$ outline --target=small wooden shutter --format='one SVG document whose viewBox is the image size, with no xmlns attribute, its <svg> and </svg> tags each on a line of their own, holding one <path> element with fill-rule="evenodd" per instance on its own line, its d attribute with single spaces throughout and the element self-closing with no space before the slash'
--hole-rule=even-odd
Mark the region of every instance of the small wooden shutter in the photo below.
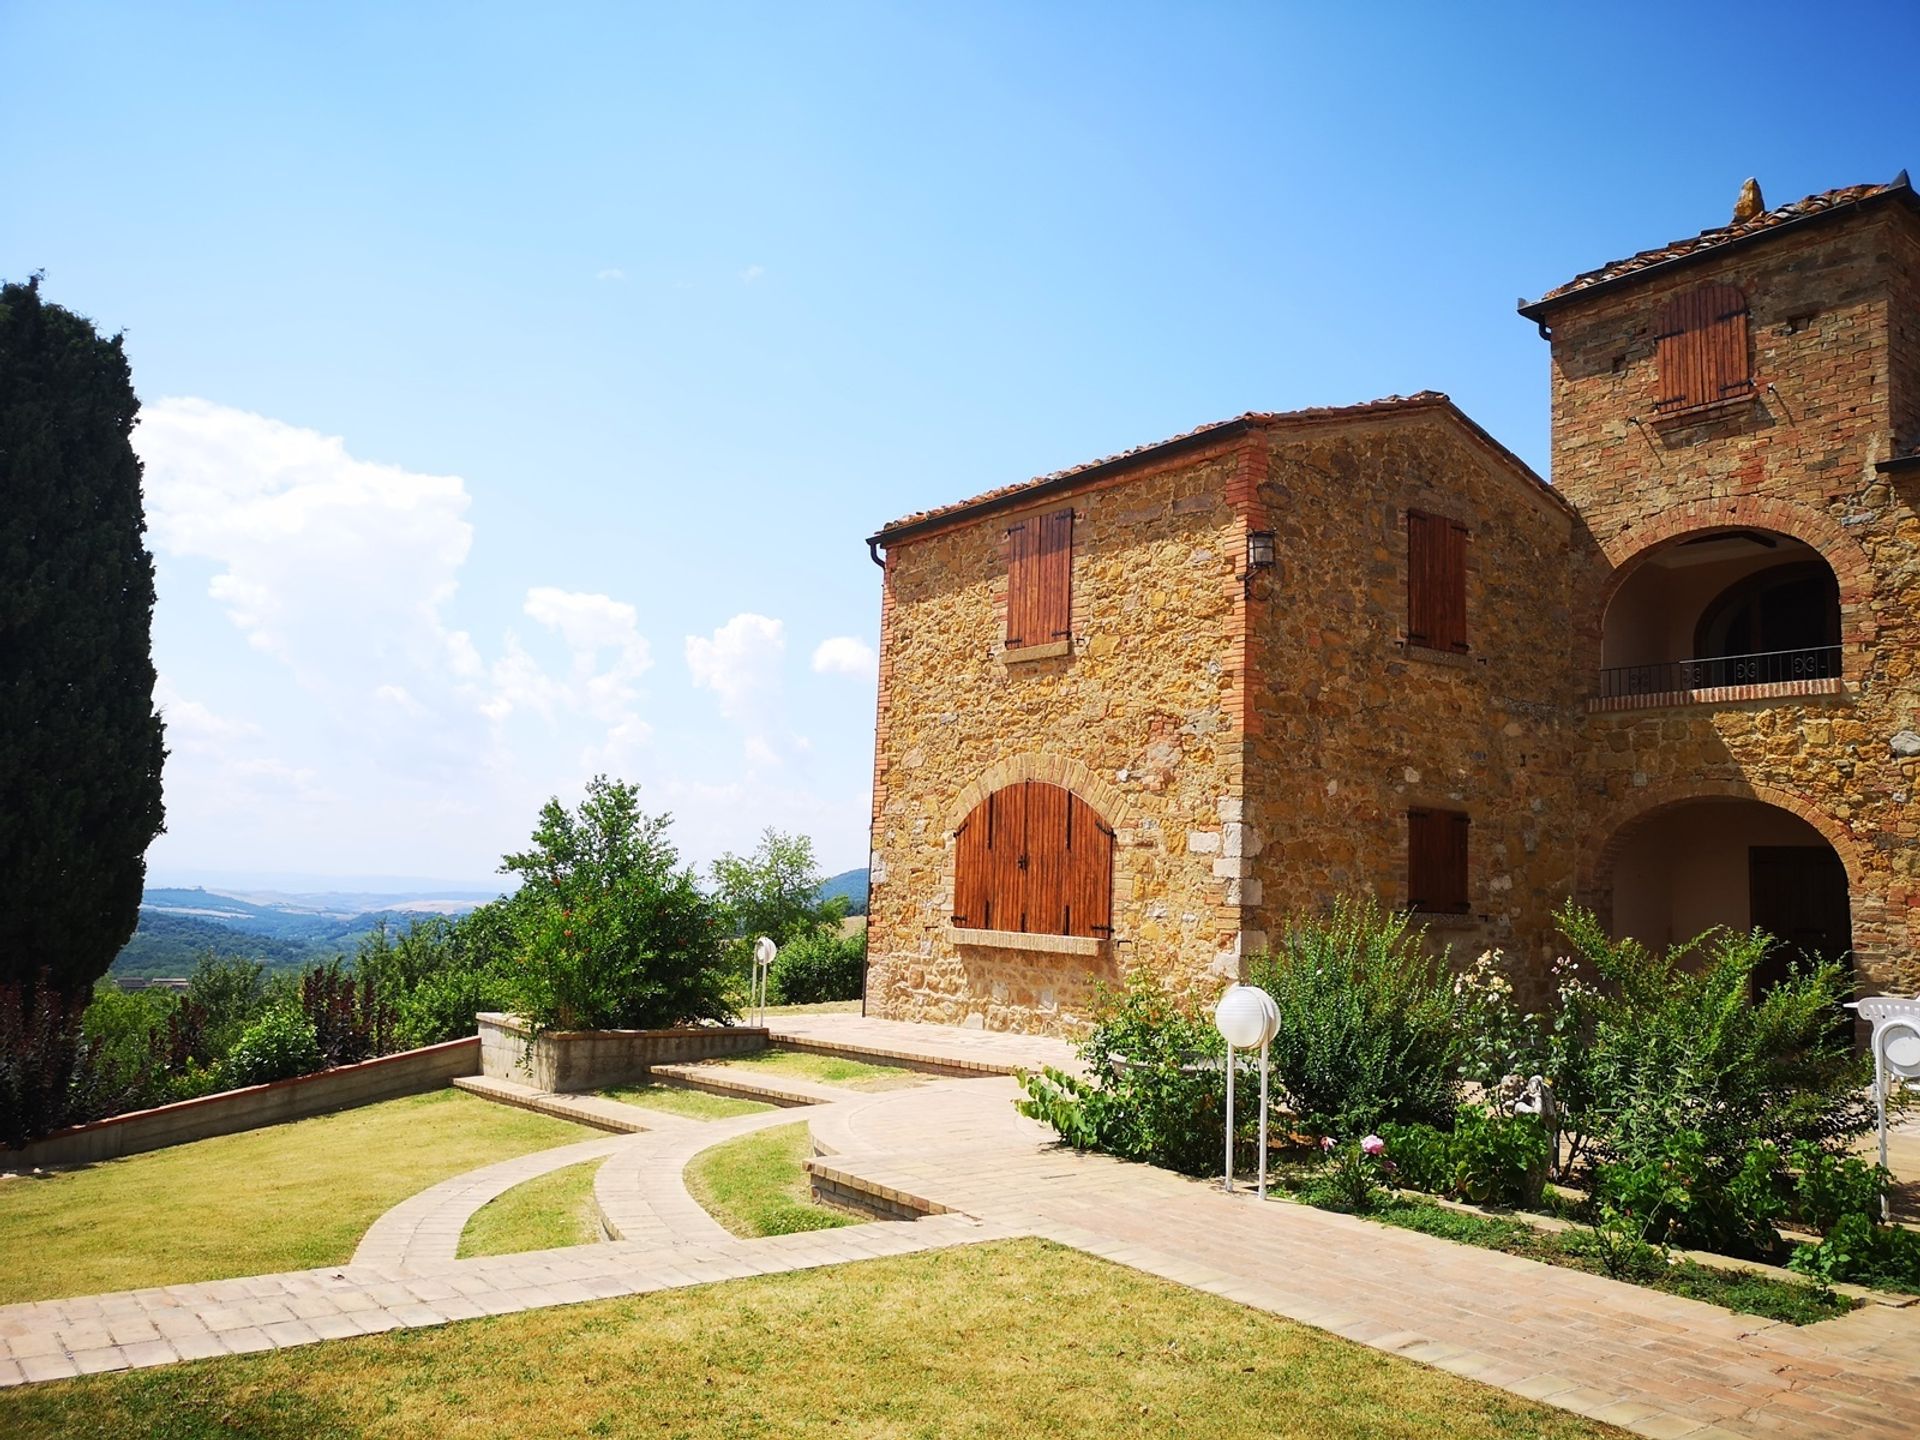
<svg viewBox="0 0 1920 1440">
<path fill-rule="evenodd" d="M 1011 649 L 1041 645 L 1070 637 L 1073 512 L 1068 510 L 1028 519 L 1008 528 L 1009 564 L 1006 646 Z"/>
<path fill-rule="evenodd" d="M 1662 307 L 1656 325 L 1659 390 L 1655 407 L 1658 412 L 1683 410 L 1749 394 L 1753 389 L 1749 352 L 1747 303 L 1743 293 L 1733 285 L 1710 285 L 1674 297 Z"/>
<path fill-rule="evenodd" d="M 1065 934 L 1105 938 L 1111 934 L 1111 912 L 1114 835 L 1091 806 L 1077 795 L 1069 797 L 1067 838 Z"/>
<path fill-rule="evenodd" d="M 991 829 L 990 798 L 975 807 L 956 833 L 956 859 L 954 909 L 951 917 L 954 924 L 966 928 L 991 929 L 989 837 Z"/>
<path fill-rule="evenodd" d="M 988 844 L 988 881 L 990 924 L 986 928 L 1015 932 L 1026 931 L 1026 886 L 1027 788 L 1024 783 L 1007 786 L 989 797 L 990 833 Z"/>
<path fill-rule="evenodd" d="M 1468 882 L 1468 853 L 1469 817 L 1463 813 L 1428 809 L 1413 809 L 1408 812 L 1408 904 L 1413 910 L 1426 913 L 1469 913 Z"/>
<path fill-rule="evenodd" d="M 1067 934 L 1068 834 L 1071 796 L 1064 788 L 1044 782 L 1025 781 L 1027 834 L 1024 870 L 1024 929 L 1036 933 Z"/>
<path fill-rule="evenodd" d="M 1409 510 L 1407 514 L 1408 550 L 1408 602 L 1407 623 L 1409 644 L 1466 654 L 1466 527 L 1445 517 Z"/>
</svg>

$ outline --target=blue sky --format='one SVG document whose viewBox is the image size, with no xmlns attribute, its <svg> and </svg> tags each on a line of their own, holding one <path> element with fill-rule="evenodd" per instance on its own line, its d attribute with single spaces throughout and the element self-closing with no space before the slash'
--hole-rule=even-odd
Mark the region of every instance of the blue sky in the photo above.
<svg viewBox="0 0 1920 1440">
<path fill-rule="evenodd" d="M 864 863 L 878 590 L 860 538 L 892 517 L 1238 413 L 1441 388 L 1540 470 L 1547 468 L 1546 348 L 1512 308 L 1582 268 L 1723 222 L 1749 173 L 1774 203 L 1920 164 L 1920 127 L 1888 68 L 1920 42 L 1913 6 L 786 6 L 0 4 L 0 276 L 45 269 L 48 296 L 125 333 L 147 419 L 139 432 L 161 591 L 154 642 L 170 729 L 169 829 L 149 855 L 159 880 L 394 875 L 485 881 L 549 794 L 572 798 L 596 768 L 638 780 L 693 861 L 749 846 L 764 824 L 811 833 L 828 870 Z"/>
</svg>

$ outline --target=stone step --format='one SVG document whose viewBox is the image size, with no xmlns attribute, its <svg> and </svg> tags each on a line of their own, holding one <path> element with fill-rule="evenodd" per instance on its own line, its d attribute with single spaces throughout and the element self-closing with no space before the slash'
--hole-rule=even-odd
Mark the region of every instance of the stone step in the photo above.
<svg viewBox="0 0 1920 1440">
<path fill-rule="evenodd" d="M 518 1082 L 490 1076 L 457 1077 L 452 1083 L 464 1092 L 498 1103 L 510 1105 L 613 1133 L 632 1133 L 679 1128 L 699 1122 L 620 1103 L 596 1095 L 546 1091 Z"/>
<path fill-rule="evenodd" d="M 769 1042 L 772 1046 L 846 1059 L 888 1064 L 948 1078 L 964 1078 L 988 1075 L 1014 1075 L 1024 1068 L 1014 1063 L 948 1054 L 937 1054 L 885 1044 L 821 1038 L 812 1035 L 782 1032 L 777 1025 L 769 1028 Z"/>
<path fill-rule="evenodd" d="M 828 1103 L 852 1098 L 859 1092 L 790 1077 L 750 1073 L 718 1064 L 669 1064 L 652 1066 L 649 1072 L 651 1078 L 717 1094 L 760 1101 L 789 1108 Z"/>
<path fill-rule="evenodd" d="M 870 1180 L 835 1163 L 830 1157 L 817 1155 L 806 1162 L 812 1193 L 817 1200 L 835 1207 L 882 1219 L 895 1220 L 917 1220 L 928 1216 L 953 1213 L 944 1205 Z"/>
</svg>

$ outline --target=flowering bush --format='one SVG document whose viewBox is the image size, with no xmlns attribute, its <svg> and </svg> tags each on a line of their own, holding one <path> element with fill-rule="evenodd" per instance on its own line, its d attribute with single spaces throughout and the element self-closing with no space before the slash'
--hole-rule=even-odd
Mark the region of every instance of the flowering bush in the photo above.
<svg viewBox="0 0 1920 1440">
<path fill-rule="evenodd" d="M 1369 1134 L 1359 1139 L 1342 1142 L 1331 1136 L 1323 1137 L 1321 1144 L 1324 1160 L 1323 1169 L 1305 1188 L 1305 1196 L 1310 1202 L 1357 1213 L 1372 1209 L 1381 1186 L 1393 1183 L 1397 1166 L 1387 1155 L 1387 1142 L 1377 1134 Z"/>
<path fill-rule="evenodd" d="M 1443 1131 L 1427 1126 L 1382 1126 L 1382 1130 L 1399 1162 L 1400 1182 L 1408 1187 L 1488 1205 L 1538 1206 L 1547 1178 L 1549 1143 L 1545 1128 L 1534 1115 L 1507 1115 L 1467 1106 L 1457 1113 L 1452 1131 Z"/>
</svg>

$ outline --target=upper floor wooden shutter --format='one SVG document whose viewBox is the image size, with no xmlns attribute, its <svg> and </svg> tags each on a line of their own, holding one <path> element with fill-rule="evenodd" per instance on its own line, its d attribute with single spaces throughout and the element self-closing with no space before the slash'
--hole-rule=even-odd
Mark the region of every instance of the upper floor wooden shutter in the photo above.
<svg viewBox="0 0 1920 1440">
<path fill-rule="evenodd" d="M 1027 780 L 1005 787 L 978 804 L 956 834 L 954 924 L 964 927 L 1018 932 L 1104 937 L 1110 933 L 1114 835 L 1089 804 L 1060 786 Z"/>
<path fill-rule="evenodd" d="M 1656 325 L 1659 389 L 1655 409 L 1660 412 L 1682 410 L 1749 394 L 1753 390 L 1748 341 L 1748 306 L 1743 292 L 1736 286 L 1715 283 L 1671 298 L 1660 310 Z"/>
<path fill-rule="evenodd" d="M 1468 651 L 1466 632 L 1466 527 L 1448 518 L 1411 510 L 1407 512 L 1408 552 L 1408 642 L 1423 647 L 1461 653 Z"/>
<path fill-rule="evenodd" d="M 1458 812 L 1419 808 L 1408 811 L 1408 904 L 1413 910 L 1428 913 L 1465 913 L 1469 912 L 1468 882 L 1468 850 L 1469 816 Z"/>
<path fill-rule="evenodd" d="M 1070 637 L 1073 511 L 1065 510 L 1027 519 L 1008 528 L 1009 574 L 1006 645 L 1009 649 L 1031 647 Z"/>
</svg>

